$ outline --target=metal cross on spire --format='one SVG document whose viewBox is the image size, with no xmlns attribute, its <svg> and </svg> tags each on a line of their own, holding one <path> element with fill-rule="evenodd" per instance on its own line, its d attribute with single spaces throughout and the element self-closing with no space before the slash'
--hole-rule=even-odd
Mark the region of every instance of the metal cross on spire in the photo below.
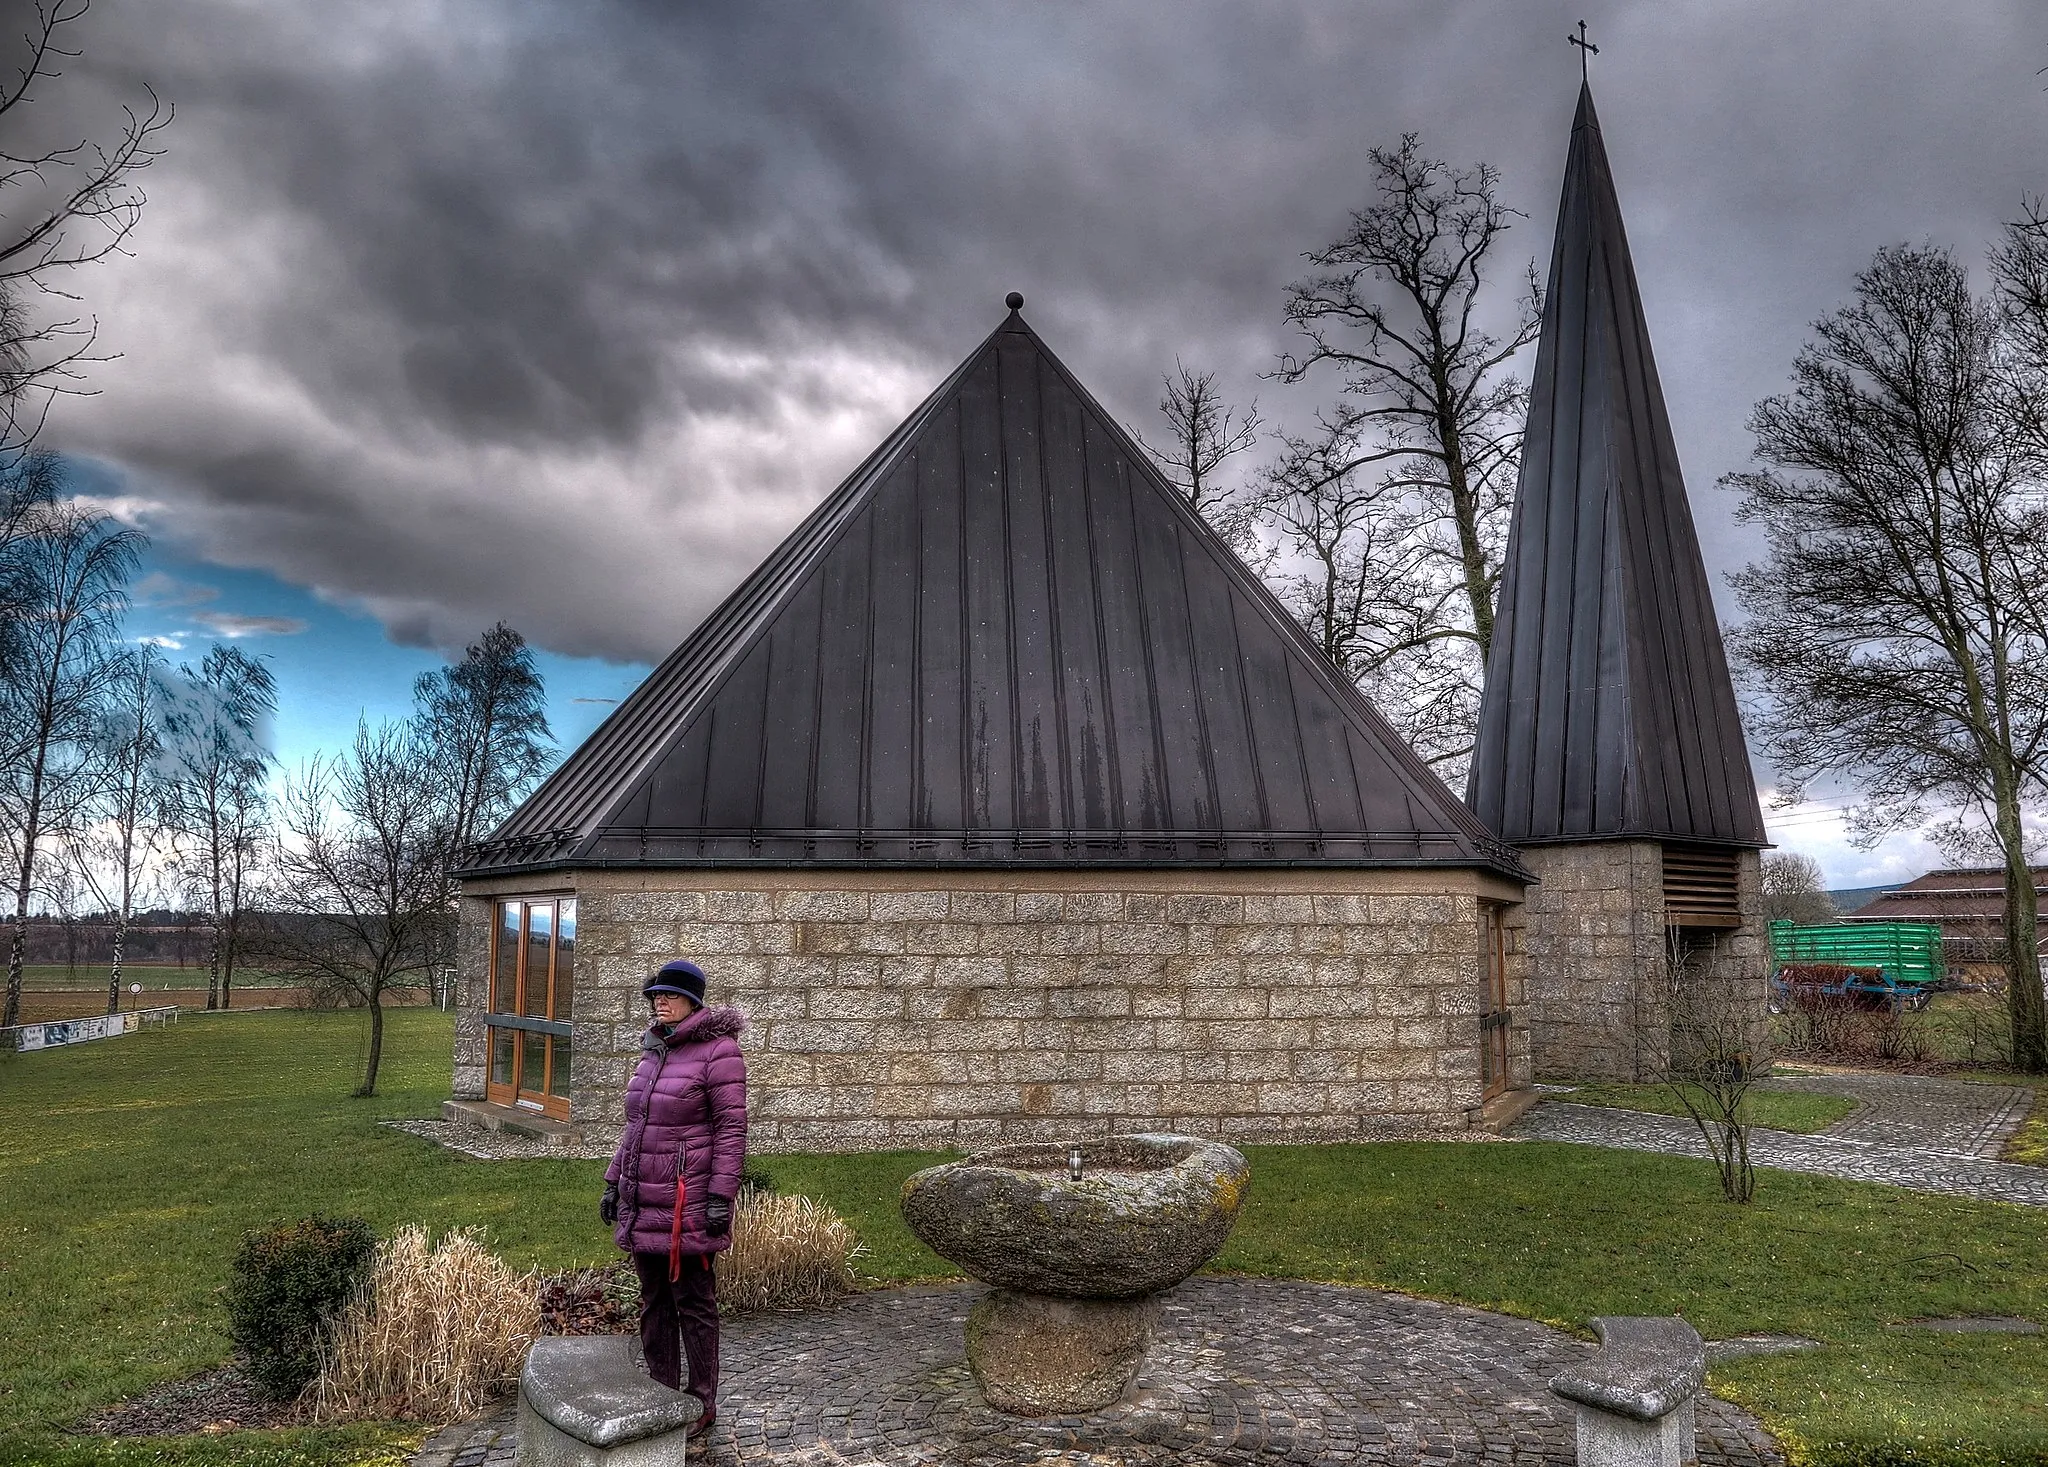
<svg viewBox="0 0 2048 1467">
<path fill-rule="evenodd" d="M 1587 23 L 1582 19 L 1577 24 L 1578 35 L 1567 37 L 1569 43 L 1581 48 L 1582 82 L 1587 79 L 1589 54 L 1598 54 L 1600 47 L 1586 39 Z"/>
</svg>

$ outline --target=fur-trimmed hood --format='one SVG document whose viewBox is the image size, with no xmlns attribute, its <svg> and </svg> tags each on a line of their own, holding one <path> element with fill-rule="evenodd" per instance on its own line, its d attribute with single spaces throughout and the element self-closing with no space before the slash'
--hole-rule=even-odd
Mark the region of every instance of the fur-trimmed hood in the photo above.
<svg viewBox="0 0 2048 1467">
<path fill-rule="evenodd" d="M 652 1050 L 725 1037 L 736 1038 L 750 1027 L 750 1021 L 744 1010 L 733 1004 L 722 1004 L 703 1008 L 666 1033 L 658 1023 L 651 1024 L 643 1036 L 641 1049 Z"/>
</svg>

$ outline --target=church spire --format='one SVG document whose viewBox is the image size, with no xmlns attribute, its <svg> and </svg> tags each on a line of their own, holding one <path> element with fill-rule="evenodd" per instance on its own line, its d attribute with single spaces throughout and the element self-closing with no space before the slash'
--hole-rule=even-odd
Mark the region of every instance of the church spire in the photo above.
<svg viewBox="0 0 2048 1467">
<path fill-rule="evenodd" d="M 1476 813 L 1511 844 L 1608 839 L 1661 839 L 1741 846 L 1766 843 L 1740 720 L 1590 89 L 1582 81 L 1568 154 L 1510 538 L 1489 662 L 1469 798 Z"/>
</svg>

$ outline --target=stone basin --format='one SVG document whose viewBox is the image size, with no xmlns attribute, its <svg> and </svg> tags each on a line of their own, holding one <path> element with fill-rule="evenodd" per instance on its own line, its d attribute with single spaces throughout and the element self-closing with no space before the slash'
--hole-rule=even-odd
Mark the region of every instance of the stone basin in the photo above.
<svg viewBox="0 0 2048 1467">
<path fill-rule="evenodd" d="M 1156 1293 L 1187 1278 L 1220 1249 L 1234 1224 L 1250 1174 L 1243 1156 L 1231 1147 L 1195 1137 L 1139 1133 L 1080 1143 L 1081 1177 L 1070 1176 L 1070 1145 L 1031 1143 L 1002 1147 L 918 1172 L 903 1185 L 902 1211 L 908 1225 L 930 1248 L 993 1288 L 972 1309 L 965 1334 L 969 1361 L 986 1400 L 998 1409 L 1022 1415 L 1072 1415 L 1100 1409 L 1116 1400 L 1135 1378 L 1150 1335 Z"/>
<path fill-rule="evenodd" d="M 1250 1173 L 1243 1156 L 1230 1146 L 1193 1137 L 1139 1134 L 1081 1142 L 1082 1179 L 1070 1180 L 1068 1145 L 1028 1143 L 994 1149 L 918 1172 L 905 1183 L 901 1206 L 907 1224 L 929 1247 L 973 1276 L 997 1287 L 1068 1298 L 1136 1299 L 1186 1279 L 1221 1248 L 1235 1221 Z"/>
</svg>

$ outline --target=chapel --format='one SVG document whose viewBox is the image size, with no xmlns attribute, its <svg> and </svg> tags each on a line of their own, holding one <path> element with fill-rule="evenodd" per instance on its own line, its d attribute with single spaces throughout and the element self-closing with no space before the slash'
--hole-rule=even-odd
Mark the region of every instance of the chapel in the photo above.
<svg viewBox="0 0 2048 1467">
<path fill-rule="evenodd" d="M 1440 1134 L 1496 1123 L 1529 1101 L 1533 1078 L 1658 1078 L 1699 998 L 1760 1022 L 1765 991 L 1757 852 L 1767 843 L 1738 711 L 1590 89 L 1573 123 L 1473 769 L 1463 802 L 1412 752 L 1026 322 L 1018 294 L 998 326 L 504 823 L 463 859 L 454 1114 L 495 1124 L 598 1134 L 615 1125 L 646 1017 L 639 985 L 665 959 L 688 955 L 748 1014 L 753 1144 L 759 1150 L 926 1149 L 1159 1129 L 1256 1142 Z"/>
<path fill-rule="evenodd" d="M 747 1009 L 753 1144 L 763 1150 L 926 1148 L 1164 1128 L 1252 1142 L 1463 1130 L 1528 1077 L 1518 920 L 1527 874 L 1519 858 L 1410 751 L 1028 324 L 1017 294 L 994 331 L 463 864 L 454 1107 L 474 1119 L 614 1127 L 646 1017 L 641 981 L 671 956 L 700 961 L 716 994 Z"/>
</svg>

